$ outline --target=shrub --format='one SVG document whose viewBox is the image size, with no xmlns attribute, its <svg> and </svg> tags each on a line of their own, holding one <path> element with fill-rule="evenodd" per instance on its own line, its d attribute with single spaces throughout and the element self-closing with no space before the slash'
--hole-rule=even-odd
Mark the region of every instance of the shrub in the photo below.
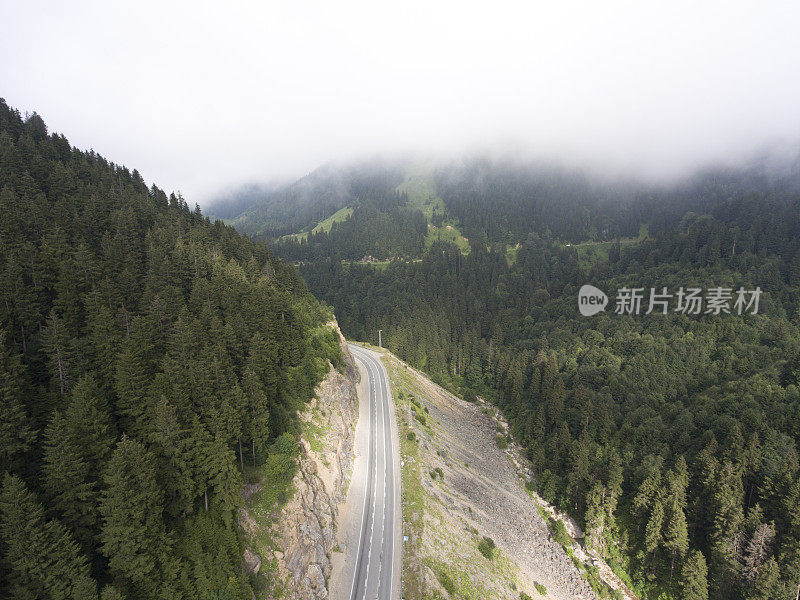
<svg viewBox="0 0 800 600">
<path fill-rule="evenodd" d="M 537 591 L 540 595 L 544 595 L 548 592 L 545 586 L 537 582 L 534 582 L 534 585 Z"/>
<path fill-rule="evenodd" d="M 426 419 L 424 415 L 421 415 L 417 413 L 415 413 L 415 418 L 420 424 L 425 425 L 426 423 Z"/>
<path fill-rule="evenodd" d="M 482 555 L 486 557 L 487 559 L 492 560 L 494 555 L 495 545 L 494 541 L 490 538 L 484 536 L 480 541 L 478 545 L 478 549 Z"/>
<path fill-rule="evenodd" d="M 290 479 L 293 475 L 296 462 L 293 456 L 279 453 L 275 453 L 268 456 L 263 466 L 263 470 L 266 477 L 270 482 L 275 481 L 284 481 Z"/>
<path fill-rule="evenodd" d="M 501 450 L 505 450 L 508 446 L 508 441 L 506 437 L 502 435 L 497 435 L 495 439 L 497 445 Z"/>
<path fill-rule="evenodd" d="M 440 568 L 435 571 L 437 579 L 441 585 L 447 592 L 447 593 L 452 596 L 456 593 L 456 588 L 455 584 L 452 579 L 447 572 Z"/>
<path fill-rule="evenodd" d="M 532 600 L 531 596 L 530 596 L 522 591 L 520 594 L 520 600 Z"/>
<path fill-rule="evenodd" d="M 272 451 L 283 454 L 294 455 L 298 454 L 298 446 L 294 436 L 287 432 L 285 432 L 278 436 L 273 444 Z"/>
<path fill-rule="evenodd" d="M 413 431 L 409 431 L 407 434 L 407 440 L 412 442 L 416 441 L 416 436 L 414 432 Z"/>
<path fill-rule="evenodd" d="M 463 392 L 463 399 L 468 402 L 473 403 L 477 401 L 477 397 L 475 391 L 470 388 L 465 388 Z"/>
<path fill-rule="evenodd" d="M 443 479 L 443 472 L 441 468 L 436 466 L 435 471 L 438 475 L 440 479 Z"/>
<path fill-rule="evenodd" d="M 564 489 L 564 482 L 558 475 L 553 473 L 550 470 L 546 469 L 538 476 L 539 486 L 538 493 L 539 491 L 540 496 L 552 504 L 556 504 L 559 496 L 559 491 Z"/>
<path fill-rule="evenodd" d="M 556 542 L 566 547 L 572 547 L 572 540 L 569 535 L 564 524 L 562 520 L 556 520 L 552 526 L 553 536 Z"/>
</svg>

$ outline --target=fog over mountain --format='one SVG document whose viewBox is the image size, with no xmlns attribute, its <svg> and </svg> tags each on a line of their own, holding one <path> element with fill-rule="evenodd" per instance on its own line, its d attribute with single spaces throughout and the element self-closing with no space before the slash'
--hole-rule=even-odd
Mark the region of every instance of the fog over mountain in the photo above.
<svg viewBox="0 0 800 600">
<path fill-rule="evenodd" d="M 46 114 L 53 130 L 70 132 L 71 141 L 140 168 L 144 177 L 201 202 L 237 185 L 301 177 L 323 163 L 415 151 L 445 158 L 481 150 L 566 162 L 598 171 L 663 178 L 685 173 L 705 164 L 741 161 L 776 148 L 795 148 L 800 134 L 800 36 L 800 5 L 791 1 L 634 3 L 630 2 L 465 3 L 411 1 L 396 4 L 307 2 L 220 5 L 200 2 L 154 3 L 6 3 L 0 25 L 0 93 L 12 105 Z"/>
</svg>

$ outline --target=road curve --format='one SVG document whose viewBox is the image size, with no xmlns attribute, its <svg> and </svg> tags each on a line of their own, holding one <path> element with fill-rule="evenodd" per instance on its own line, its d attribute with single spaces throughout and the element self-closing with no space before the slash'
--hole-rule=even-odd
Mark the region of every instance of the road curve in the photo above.
<svg viewBox="0 0 800 600">
<path fill-rule="evenodd" d="M 361 402 L 368 402 L 368 456 L 364 489 L 363 506 L 357 519 L 360 523 L 354 564 L 348 600 L 396 600 L 400 598 L 400 536 L 398 451 L 399 447 L 387 373 L 377 354 L 360 346 L 350 343 L 349 347 L 352 354 L 362 367 L 361 372 L 367 374 L 368 398 L 360 398 Z"/>
</svg>

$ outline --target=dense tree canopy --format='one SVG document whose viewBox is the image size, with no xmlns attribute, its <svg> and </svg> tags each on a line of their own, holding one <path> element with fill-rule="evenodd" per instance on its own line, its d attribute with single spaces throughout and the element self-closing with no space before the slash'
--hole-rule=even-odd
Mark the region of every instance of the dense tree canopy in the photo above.
<svg viewBox="0 0 800 600">
<path fill-rule="evenodd" d="M 385 270 L 340 260 L 333 245 L 329 257 L 310 261 L 300 269 L 313 292 L 333 305 L 346 336 L 375 342 L 378 328 L 387 347 L 449 387 L 489 397 L 502 408 L 534 464 L 539 493 L 574 515 L 586 528 L 588 545 L 631 574 L 636 588 L 648 597 L 734 599 L 795 598 L 800 582 L 800 369 L 800 236 L 800 196 L 796 173 L 772 178 L 754 171 L 706 173 L 680 185 L 642 192 L 642 188 L 593 184 L 586 178 L 479 163 L 437 177 L 449 218 L 457 217 L 472 246 L 466 257 L 452 244 L 433 244 L 418 260 L 395 260 Z M 763 289 L 759 314 L 686 314 L 670 309 L 667 314 L 614 315 L 615 292 L 624 286 L 672 290 L 690 286 Z M 583 283 L 593 283 L 612 297 L 606 311 L 589 318 L 578 314 L 577 293 Z"/>
<path fill-rule="evenodd" d="M 24 118 L 0 100 L 0 473 L 0 596 L 19 598 L 250 598 L 250 584 L 242 569 L 242 544 L 235 528 L 235 512 L 241 501 L 242 469 L 248 464 L 265 462 L 277 437 L 296 433 L 293 417 L 327 369 L 328 360 L 338 361 L 338 343 L 323 325 L 331 316 L 308 293 L 297 273 L 266 250 L 219 222 L 212 224 L 182 198 L 145 185 L 139 173 L 111 163 L 95 153 L 73 149 L 62 135 L 50 134 L 37 114 Z"/>
</svg>

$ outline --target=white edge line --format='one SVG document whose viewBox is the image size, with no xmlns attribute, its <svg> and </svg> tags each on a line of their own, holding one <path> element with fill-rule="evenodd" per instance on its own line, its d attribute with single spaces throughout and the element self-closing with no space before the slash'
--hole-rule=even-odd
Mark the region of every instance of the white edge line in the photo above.
<svg viewBox="0 0 800 600">
<path fill-rule="evenodd" d="M 354 562 L 353 577 L 349 600 L 354 600 L 353 595 L 355 587 L 356 577 L 358 570 L 358 564 L 361 551 L 362 541 L 363 538 L 362 533 L 365 517 L 367 504 L 367 497 L 368 493 L 367 486 L 369 467 L 369 454 L 371 438 L 371 407 L 369 402 L 367 403 L 368 413 L 367 423 L 368 433 L 367 456 L 367 462 L 365 472 L 366 475 L 364 485 L 364 498 L 362 512 L 362 519 L 359 525 L 358 532 L 358 547 Z"/>
</svg>

